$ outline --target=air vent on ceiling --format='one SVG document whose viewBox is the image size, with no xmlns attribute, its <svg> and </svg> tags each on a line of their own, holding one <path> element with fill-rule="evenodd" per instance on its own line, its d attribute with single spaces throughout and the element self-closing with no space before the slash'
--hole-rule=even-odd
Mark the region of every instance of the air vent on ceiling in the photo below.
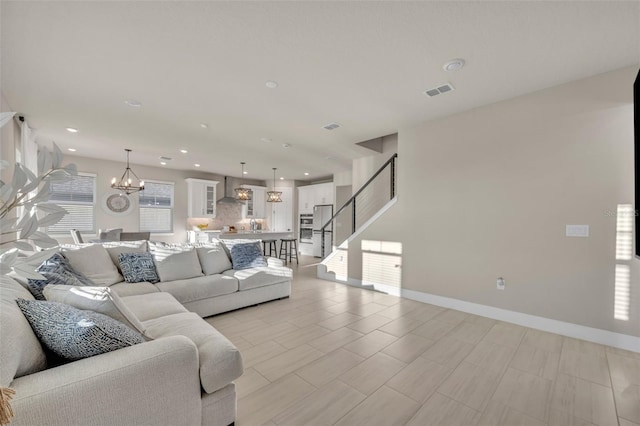
<svg viewBox="0 0 640 426">
<path fill-rule="evenodd" d="M 333 122 L 328 124 L 322 127 L 325 129 L 328 130 L 333 130 L 337 128 L 341 127 L 341 125 L 337 123 Z"/>
<path fill-rule="evenodd" d="M 455 89 L 451 83 L 446 83 L 437 87 L 424 91 L 424 94 L 430 97 L 433 97 L 443 93 L 446 93 L 455 90 Z"/>
<path fill-rule="evenodd" d="M 161 160 L 166 161 L 170 161 L 173 159 L 170 157 L 162 156 L 158 158 Z"/>
</svg>

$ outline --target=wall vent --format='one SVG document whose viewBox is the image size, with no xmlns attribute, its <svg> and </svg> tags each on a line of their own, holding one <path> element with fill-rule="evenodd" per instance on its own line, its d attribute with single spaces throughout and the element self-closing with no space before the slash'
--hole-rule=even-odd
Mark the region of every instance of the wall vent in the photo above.
<svg viewBox="0 0 640 426">
<path fill-rule="evenodd" d="M 322 126 L 323 129 L 329 130 L 333 130 L 338 128 L 342 126 L 338 123 L 333 122 L 326 125 Z"/>
<path fill-rule="evenodd" d="M 455 89 L 451 83 L 446 83 L 441 85 L 434 88 L 430 89 L 424 91 L 424 94 L 430 97 L 433 97 L 443 93 L 452 92 L 450 91 L 456 90 Z"/>
</svg>

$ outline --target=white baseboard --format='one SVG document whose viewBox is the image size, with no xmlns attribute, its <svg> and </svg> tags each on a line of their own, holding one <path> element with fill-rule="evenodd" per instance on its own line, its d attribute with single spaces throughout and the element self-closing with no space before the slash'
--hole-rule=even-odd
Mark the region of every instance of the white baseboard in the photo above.
<svg viewBox="0 0 640 426">
<path fill-rule="evenodd" d="M 323 272 L 318 271 L 318 278 L 367 289 L 379 291 L 389 294 L 421 302 L 469 313 L 544 331 L 636 352 L 640 352 L 640 337 L 633 336 L 571 323 L 518 312 L 441 296 L 370 282 L 363 282 L 357 279 L 337 280 L 332 274 L 326 273 L 326 266 Z"/>
</svg>

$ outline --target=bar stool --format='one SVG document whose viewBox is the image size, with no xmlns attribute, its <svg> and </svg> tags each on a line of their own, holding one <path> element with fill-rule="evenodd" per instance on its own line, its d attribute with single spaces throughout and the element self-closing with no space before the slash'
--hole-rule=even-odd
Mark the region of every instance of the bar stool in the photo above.
<svg viewBox="0 0 640 426">
<path fill-rule="evenodd" d="M 263 255 L 266 256 L 277 256 L 278 254 L 276 239 L 264 239 L 263 241 L 262 239 L 263 249 Z M 268 249 L 268 255 L 267 252 L 267 247 Z"/>
<path fill-rule="evenodd" d="M 286 264 L 288 258 L 288 263 L 292 263 L 292 258 L 295 257 L 297 265 L 299 264 L 297 251 L 297 240 L 294 238 L 285 238 L 281 239 L 280 250 L 278 257 L 279 259 L 283 259 Z M 284 254 L 284 260 L 283 256 Z"/>
</svg>

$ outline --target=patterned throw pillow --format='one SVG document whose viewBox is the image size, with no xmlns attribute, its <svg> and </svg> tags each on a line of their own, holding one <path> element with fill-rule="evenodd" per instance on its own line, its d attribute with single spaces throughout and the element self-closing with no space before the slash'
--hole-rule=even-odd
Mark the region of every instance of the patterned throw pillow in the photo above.
<svg viewBox="0 0 640 426">
<path fill-rule="evenodd" d="M 118 257 L 121 270 L 126 282 L 132 283 L 143 282 L 156 283 L 160 281 L 157 273 L 152 254 L 148 252 L 142 253 L 121 253 Z"/>
<path fill-rule="evenodd" d="M 233 269 L 238 270 L 246 269 L 256 267 L 264 267 L 268 266 L 267 262 L 262 252 L 260 241 L 255 241 L 257 242 L 236 244 L 231 247 L 231 256 L 233 267 Z"/>
<path fill-rule="evenodd" d="M 28 287 L 34 298 L 41 300 L 45 300 L 42 292 L 45 286 L 52 284 L 57 284 L 77 286 L 94 286 L 95 284 L 88 278 L 82 274 L 74 270 L 71 266 L 68 260 L 62 253 L 55 253 L 52 257 L 42 263 L 36 270 L 38 272 L 46 278 L 43 280 L 28 279 Z"/>
<path fill-rule="evenodd" d="M 21 299 L 17 299 L 16 302 L 29 322 L 39 340 L 48 348 L 57 355 L 69 360 L 76 360 L 93 356 L 141 343 L 145 341 L 139 333 L 119 322 L 105 315 L 90 311 L 84 311 L 62 303 Z"/>
</svg>

